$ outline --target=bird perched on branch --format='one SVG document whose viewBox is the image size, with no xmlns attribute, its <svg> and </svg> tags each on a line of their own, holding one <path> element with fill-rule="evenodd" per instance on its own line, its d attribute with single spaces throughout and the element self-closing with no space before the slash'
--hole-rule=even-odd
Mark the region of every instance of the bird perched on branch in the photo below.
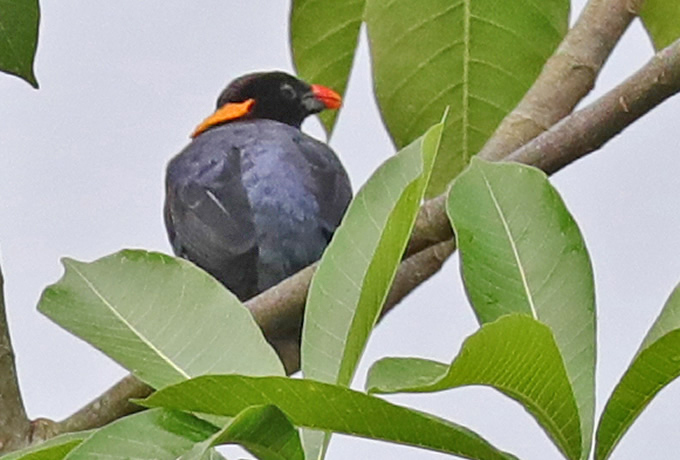
<svg viewBox="0 0 680 460">
<path fill-rule="evenodd" d="M 274 285 L 318 259 L 338 226 L 352 195 L 348 176 L 338 158 L 329 146 L 301 132 L 300 127 L 305 118 L 326 109 L 337 109 L 341 103 L 341 96 L 326 87 L 308 84 L 284 72 L 263 72 L 244 75 L 231 82 L 218 98 L 217 110 L 197 127 L 188 146 L 168 163 L 166 179 L 165 224 L 175 254 L 190 260 L 214 276 L 242 300 L 246 300 Z"/>
</svg>

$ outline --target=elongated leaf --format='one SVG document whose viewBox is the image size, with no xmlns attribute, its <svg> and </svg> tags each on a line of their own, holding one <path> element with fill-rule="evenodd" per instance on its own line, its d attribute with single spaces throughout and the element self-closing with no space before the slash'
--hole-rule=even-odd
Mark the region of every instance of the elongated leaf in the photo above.
<svg viewBox="0 0 680 460">
<path fill-rule="evenodd" d="M 104 457 L 110 460 L 146 459 L 151 460 L 174 460 L 179 456 L 191 449 L 195 443 L 203 441 L 215 432 L 216 428 L 210 424 L 188 414 L 161 409 L 155 409 L 124 417 L 98 430 L 80 444 L 67 455 L 66 460 L 89 460 L 96 458 Z"/>
<path fill-rule="evenodd" d="M 548 327 L 525 315 L 513 314 L 482 326 L 480 330 L 466 340 L 459 355 L 449 366 L 441 363 L 413 358 L 389 358 L 379 361 L 371 368 L 366 386 L 369 391 L 379 393 L 414 392 L 428 392 L 444 390 L 467 385 L 487 385 L 495 388 L 521 403 L 534 417 L 552 438 L 566 456 L 571 459 L 579 459 L 581 449 L 581 439 L 578 410 L 560 353 L 555 343 L 552 333 Z"/>
<path fill-rule="evenodd" d="M 276 405 L 288 416 L 295 425 L 405 444 L 476 459 L 509 459 L 514 457 L 496 449 L 473 432 L 463 427 L 430 415 L 395 405 L 378 398 L 343 387 L 304 379 L 293 379 L 277 377 L 248 377 L 233 375 L 203 376 L 168 387 L 155 393 L 140 403 L 153 407 L 159 406 L 232 417 L 251 405 Z"/>
<path fill-rule="evenodd" d="M 334 0 L 293 0 L 290 17 L 290 37 L 293 59 L 299 76 L 308 82 L 326 85 L 343 95 L 346 89 L 358 41 L 365 0 L 338 1 Z M 328 133 L 332 131 L 338 111 L 325 111 L 319 115 Z"/>
<path fill-rule="evenodd" d="M 5 0 L 0 2 L 0 71 L 18 76 L 36 88 L 38 88 L 38 83 L 34 74 L 33 63 L 37 47 L 40 13 L 38 0 Z"/>
<path fill-rule="evenodd" d="M 44 442 L 0 457 L 0 460 L 62 460 L 72 450 L 80 444 L 93 433 L 93 430 L 64 434 L 51 439 Z"/>
<path fill-rule="evenodd" d="M 551 327 L 565 366 L 578 405 L 583 459 L 588 455 L 592 438 L 594 410 L 595 320 L 594 281 L 589 257 L 579 230 L 560 197 L 542 172 L 537 169 L 517 164 L 494 164 L 474 158 L 469 168 L 454 181 L 449 194 L 448 212 L 456 233 L 461 256 L 462 272 L 468 295 L 481 323 L 491 322 L 508 313 L 524 313 Z"/>
<path fill-rule="evenodd" d="M 304 317 L 301 352 L 301 366 L 305 377 L 325 382 L 349 385 L 368 338 L 382 308 L 410 235 L 439 146 L 442 128 L 441 123 L 431 128 L 424 136 L 384 163 L 357 194 L 322 258 L 311 285 Z M 310 460 L 322 458 L 323 446 L 327 445 L 328 437 L 303 431 L 303 438 L 307 456 Z"/>
<path fill-rule="evenodd" d="M 656 50 L 659 50 L 667 46 L 680 37 L 680 3 L 676 0 L 646 0 L 641 11 L 641 19 L 653 42 Z"/>
<path fill-rule="evenodd" d="M 680 375 L 680 283 L 672 293 L 659 316 L 649 331 L 631 364 L 614 390 L 605 407 L 598 426 L 596 438 L 596 460 L 607 459 L 622 437 L 640 414 L 661 390 Z"/>
<path fill-rule="evenodd" d="M 513 109 L 536 78 L 548 57 L 552 54 L 567 30 L 570 2 L 566 0 L 453 0 L 388 1 L 367 0 L 365 18 L 368 29 L 376 94 L 386 126 L 398 148 L 408 144 L 436 120 L 444 107 L 451 106 L 451 114 L 445 128 L 442 141 L 442 154 L 438 158 L 427 195 L 431 197 L 444 192 L 449 183 L 466 165 L 471 157 L 478 152 L 503 118 Z"/>
<path fill-rule="evenodd" d="M 375 323 L 407 243 L 438 148 L 442 125 L 438 124 L 431 128 L 423 137 L 383 164 L 358 193 L 323 257 L 311 285 L 305 315 L 302 343 L 302 368 L 306 377 L 317 380 L 349 385 L 369 334 Z"/>
<path fill-rule="evenodd" d="M 182 456 L 180 460 L 202 460 L 211 448 L 220 444 L 239 443 L 260 460 L 304 460 L 304 455 L 298 431 L 283 412 L 275 406 L 271 405 L 253 406 L 245 409 L 241 412 L 226 426 L 205 441 L 198 444 L 189 452 Z"/>
<path fill-rule="evenodd" d="M 240 373 L 252 375 L 283 375 L 284 370 L 274 351 L 267 343 L 252 317 L 235 296 L 210 276 L 189 262 L 162 254 L 136 250 L 125 250 L 90 263 L 64 259 L 66 271 L 62 279 L 44 291 L 39 303 L 39 310 L 61 326 L 98 348 L 151 386 L 157 388 L 205 373 Z"/>
</svg>

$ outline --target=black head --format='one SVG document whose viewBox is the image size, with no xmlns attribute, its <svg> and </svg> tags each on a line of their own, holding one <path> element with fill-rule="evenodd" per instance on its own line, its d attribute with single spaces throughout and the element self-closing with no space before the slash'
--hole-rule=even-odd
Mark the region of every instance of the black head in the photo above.
<svg viewBox="0 0 680 460">
<path fill-rule="evenodd" d="M 276 71 L 274 72 L 262 72 L 247 74 L 232 81 L 220 95 L 217 102 L 218 110 L 229 103 L 243 102 L 249 99 L 253 99 L 254 103 L 247 115 L 243 117 L 248 119 L 261 118 L 276 120 L 298 128 L 306 117 L 328 108 L 338 108 L 340 104 L 340 96 L 331 90 L 319 85 L 311 85 L 284 72 Z"/>
</svg>

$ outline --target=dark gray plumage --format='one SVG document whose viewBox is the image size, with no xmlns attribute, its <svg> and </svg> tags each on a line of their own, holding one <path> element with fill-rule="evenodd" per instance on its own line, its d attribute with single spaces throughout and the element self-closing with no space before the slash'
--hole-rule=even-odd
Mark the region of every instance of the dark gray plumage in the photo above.
<svg viewBox="0 0 680 460">
<path fill-rule="evenodd" d="M 340 161 L 327 145 L 301 132 L 299 127 L 268 119 L 240 119 L 212 127 L 199 135 L 168 164 L 166 180 L 165 222 L 174 253 L 192 261 L 213 275 L 241 299 L 245 300 L 272 286 L 318 259 L 338 226 L 352 195 L 349 179 Z M 257 95 L 253 95 L 257 106 Z"/>
</svg>

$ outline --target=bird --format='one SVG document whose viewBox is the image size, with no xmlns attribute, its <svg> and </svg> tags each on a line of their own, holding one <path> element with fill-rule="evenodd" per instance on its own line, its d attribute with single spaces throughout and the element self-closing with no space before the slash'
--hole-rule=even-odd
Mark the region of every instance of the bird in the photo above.
<svg viewBox="0 0 680 460">
<path fill-rule="evenodd" d="M 166 169 L 164 219 L 172 250 L 179 257 L 187 259 L 211 274 L 242 301 L 246 301 L 319 259 L 341 221 L 352 198 L 352 190 L 348 174 L 334 151 L 326 144 L 302 132 L 301 126 L 306 117 L 326 109 L 338 109 L 342 102 L 340 95 L 325 86 L 309 84 L 285 72 L 267 71 L 246 74 L 231 81 L 218 97 L 216 111 L 196 127 L 187 146 L 169 161 Z"/>
</svg>

